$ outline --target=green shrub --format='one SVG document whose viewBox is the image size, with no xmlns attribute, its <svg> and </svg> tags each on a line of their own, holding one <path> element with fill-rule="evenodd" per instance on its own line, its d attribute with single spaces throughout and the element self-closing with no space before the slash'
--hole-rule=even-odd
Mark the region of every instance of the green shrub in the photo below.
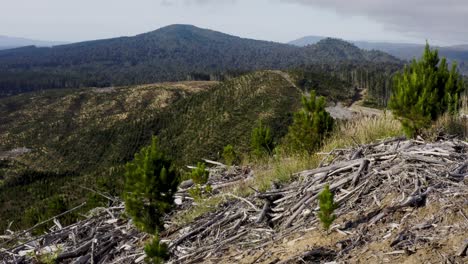
<svg viewBox="0 0 468 264">
<path fill-rule="evenodd" d="M 197 167 L 192 170 L 191 174 L 191 178 L 195 184 L 206 184 L 209 178 L 209 171 L 206 170 L 206 165 L 203 163 L 199 162 L 198 164 L 197 162 Z"/>
<path fill-rule="evenodd" d="M 226 165 L 231 166 L 238 162 L 239 159 L 237 154 L 233 146 L 229 144 L 230 145 L 228 145 L 224 147 L 222 155 L 225 163 Z"/>
<path fill-rule="evenodd" d="M 195 184 L 192 188 L 188 190 L 189 193 L 191 197 L 195 199 L 195 201 L 199 202 L 203 197 L 203 192 L 211 192 L 212 189 L 210 185 L 206 185 L 205 189 L 204 189 L 200 186 L 207 183 L 209 178 L 209 172 L 210 171 L 206 170 L 206 166 L 204 163 L 198 162 L 197 167 L 193 169 L 191 174 L 191 178 Z"/>
<path fill-rule="evenodd" d="M 164 243 L 161 243 L 158 235 L 155 235 L 151 241 L 145 245 L 145 246 L 144 250 L 146 255 L 146 259 L 145 259 L 147 263 L 156 264 L 161 264 L 166 262 L 169 258 L 168 246 Z"/>
<path fill-rule="evenodd" d="M 161 218 L 165 213 L 169 212 L 173 205 L 173 196 L 177 189 L 179 181 L 178 174 L 171 161 L 165 157 L 158 147 L 158 141 L 156 137 L 153 137 L 151 146 L 145 147 L 138 153 L 135 156 L 134 160 L 126 165 L 124 195 L 126 211 L 132 218 L 136 226 L 143 231 L 152 234 L 163 229 L 163 223 Z"/>
<path fill-rule="evenodd" d="M 251 151 L 254 156 L 259 157 L 266 155 L 271 155 L 272 152 L 274 148 L 273 136 L 272 135 L 271 130 L 269 127 L 265 126 L 260 122 L 257 127 L 254 128 L 252 132 L 251 139 Z"/>
<path fill-rule="evenodd" d="M 324 97 L 316 97 L 316 93 L 312 91 L 309 98 L 305 96 L 302 97 L 302 109 L 294 114 L 293 124 L 289 128 L 288 133 L 286 136 L 286 144 L 288 144 L 290 148 L 296 151 L 305 151 L 309 153 L 315 152 L 322 144 L 323 139 L 332 131 L 334 124 L 334 120 L 325 109 L 326 103 Z"/>
<path fill-rule="evenodd" d="M 319 198 L 319 205 L 320 211 L 318 212 L 318 216 L 323 226 L 326 230 L 328 230 L 333 221 L 336 219 L 336 215 L 333 214 L 334 210 L 338 207 L 337 206 L 334 202 L 334 194 L 330 191 L 328 183 L 319 195 L 318 200 Z"/>
<path fill-rule="evenodd" d="M 457 70 L 455 62 L 449 71 L 446 59 L 439 60 L 437 49 L 432 51 L 427 43 L 423 55 L 419 61 L 414 59 L 409 67 L 405 67 L 403 73 L 396 75 L 394 79 L 395 83 L 392 95 L 389 102 L 389 106 L 395 116 L 399 118 L 407 136 L 412 137 L 421 133 L 422 130 L 431 126 L 432 122 L 445 113 L 454 114 L 458 111 L 461 102 L 460 95 L 464 88 L 462 77 Z"/>
</svg>

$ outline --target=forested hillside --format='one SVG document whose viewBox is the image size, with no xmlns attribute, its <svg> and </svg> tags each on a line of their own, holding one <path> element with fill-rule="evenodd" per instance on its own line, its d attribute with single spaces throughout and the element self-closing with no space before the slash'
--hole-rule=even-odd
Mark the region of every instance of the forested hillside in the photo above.
<svg viewBox="0 0 468 264">
<path fill-rule="evenodd" d="M 222 33 L 187 25 L 172 25 L 155 31 L 135 36 L 85 42 L 47 48 L 27 47 L 10 50 L 0 51 L 0 96 L 12 95 L 22 92 L 53 88 L 102 87 L 116 86 L 192 79 L 221 79 L 232 72 L 265 69 L 284 69 L 306 65 L 336 64 L 342 62 L 373 62 L 395 64 L 401 63 L 398 59 L 381 52 L 361 50 L 351 44 L 335 39 L 327 39 L 308 47 L 298 47 L 291 45 L 240 38 Z"/>
<path fill-rule="evenodd" d="M 157 121 L 164 109 L 176 102 L 196 93 L 212 88 L 217 82 L 185 82 L 183 83 L 150 85 L 109 89 L 53 90 L 5 98 L 0 101 L 0 223 L 2 230 L 8 220 L 15 220 L 12 228 L 31 225 L 50 211 L 49 205 L 58 199 L 66 206 L 82 201 L 89 193 L 78 186 L 91 186 L 104 189 L 110 193 L 116 194 L 119 178 L 114 176 L 119 175 L 120 166 L 133 157 L 134 153 L 147 143 L 149 138 L 160 129 L 162 125 Z M 28 210 L 30 215 L 22 216 Z"/>
<path fill-rule="evenodd" d="M 410 60 L 414 58 L 418 58 L 425 48 L 423 44 L 397 43 L 362 41 L 354 41 L 346 40 L 361 49 L 370 51 L 374 50 L 384 52 L 403 60 Z M 445 46 L 437 47 L 440 55 L 447 58 L 449 62 L 457 62 L 460 70 L 464 75 L 468 75 L 468 45 L 457 45 L 455 46 Z M 326 39 L 326 37 L 316 36 L 307 36 L 290 42 L 288 43 L 299 47 L 303 47 L 316 44 L 320 41 Z"/>
<path fill-rule="evenodd" d="M 116 195 L 121 191 L 122 167 L 142 147 L 149 143 L 152 135 L 159 135 L 163 149 L 181 166 L 195 163 L 203 158 L 219 159 L 224 146 L 231 143 L 240 151 L 248 151 L 251 131 L 261 120 L 273 129 L 275 141 L 287 133 L 287 127 L 292 120 L 292 114 L 299 107 L 302 91 L 310 88 L 305 83 L 313 83 L 319 94 L 326 94 L 331 98 L 350 99 L 356 92 L 351 84 L 321 72 L 304 71 L 300 78 L 297 72 L 264 71 L 244 75 L 221 83 L 213 82 L 186 82 L 113 88 L 66 90 L 52 90 L 19 95 L 0 99 L 0 209 L 0 229 L 5 229 L 8 220 L 14 220 L 13 229 L 29 226 L 48 214 L 49 206 L 59 199 L 66 209 L 89 198 L 92 193 L 78 186 L 86 186 Z M 29 217 L 20 217 L 24 212 L 28 212 Z"/>
</svg>

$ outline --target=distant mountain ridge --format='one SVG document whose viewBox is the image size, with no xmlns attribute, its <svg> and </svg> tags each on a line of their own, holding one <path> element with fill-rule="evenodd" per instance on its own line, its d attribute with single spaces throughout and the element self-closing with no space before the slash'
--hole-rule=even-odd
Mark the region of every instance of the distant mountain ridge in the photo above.
<svg viewBox="0 0 468 264">
<path fill-rule="evenodd" d="M 54 41 L 50 41 L 36 40 L 24 38 L 7 36 L 0 35 L 0 50 L 9 49 L 28 46 L 49 47 L 60 45 L 67 44 L 66 42 Z"/>
<path fill-rule="evenodd" d="M 382 42 L 360 41 L 355 41 L 345 40 L 353 44 L 361 49 L 368 50 L 378 50 L 392 55 L 403 60 L 409 60 L 420 57 L 422 55 L 425 44 L 398 43 Z M 438 48 L 441 56 L 445 57 L 450 61 L 457 61 L 459 68 L 463 74 L 468 75 L 468 44 L 440 47 L 435 46 L 434 48 Z M 289 44 L 301 47 L 305 47 L 309 45 L 313 45 L 326 38 L 327 37 L 315 36 L 306 36 L 290 42 Z"/>
<path fill-rule="evenodd" d="M 246 71 L 266 69 L 282 69 L 312 64 L 331 64 L 346 61 L 401 64 L 400 60 L 382 52 L 364 51 L 344 41 L 330 39 L 316 45 L 305 47 L 298 47 L 286 44 L 242 38 L 190 25 L 171 25 L 154 31 L 134 36 L 83 42 L 47 48 L 29 47 L 0 51 L 0 96 L 15 94 L 22 92 L 53 88 L 100 87 L 184 80 L 193 73 L 212 74 L 221 74 L 232 71 Z"/>
</svg>

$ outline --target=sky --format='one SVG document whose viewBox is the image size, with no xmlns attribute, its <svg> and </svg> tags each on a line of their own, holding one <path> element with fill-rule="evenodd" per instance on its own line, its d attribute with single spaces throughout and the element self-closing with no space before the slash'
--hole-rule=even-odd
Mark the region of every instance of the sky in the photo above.
<svg viewBox="0 0 468 264">
<path fill-rule="evenodd" d="M 46 40 L 73 42 L 122 36 L 130 36 L 150 31 L 172 24 L 189 24 L 243 37 L 280 42 L 288 42 L 304 36 L 311 35 L 334 37 L 350 40 L 362 40 L 419 43 L 423 43 L 427 40 L 434 45 L 450 45 L 468 43 L 468 0 L 0 0 L 0 35 Z"/>
</svg>

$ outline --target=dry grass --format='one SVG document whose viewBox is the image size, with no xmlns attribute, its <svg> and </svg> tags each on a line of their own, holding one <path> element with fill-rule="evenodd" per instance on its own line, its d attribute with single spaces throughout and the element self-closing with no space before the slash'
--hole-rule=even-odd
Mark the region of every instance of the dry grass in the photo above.
<svg viewBox="0 0 468 264">
<path fill-rule="evenodd" d="M 464 96 L 463 94 L 461 101 L 462 99 L 462 105 L 460 110 L 460 114 L 464 116 L 468 116 L 468 90 L 465 94 Z"/>
<path fill-rule="evenodd" d="M 358 144 L 365 144 L 391 137 L 404 135 L 402 129 L 400 122 L 391 116 L 385 114 L 381 116 L 365 116 L 358 119 L 354 119 L 341 124 L 338 127 L 331 136 L 325 143 L 322 149 L 323 152 L 327 152 L 337 148 L 342 148 L 354 146 Z"/>
<path fill-rule="evenodd" d="M 318 153 L 325 152 L 329 152 L 334 149 L 351 147 L 357 144 L 365 144 L 392 137 L 399 136 L 403 134 L 400 122 L 392 117 L 385 115 L 380 116 L 375 116 L 371 117 L 367 116 L 341 123 L 328 139 L 324 143 Z M 290 154 L 279 151 L 275 158 L 271 158 L 262 163 L 254 165 L 255 176 L 254 184 L 261 192 L 269 188 L 274 181 L 279 184 L 289 182 L 293 173 L 318 166 L 322 158 L 320 155 L 314 154 L 310 155 L 306 154 Z"/>
<path fill-rule="evenodd" d="M 449 136 L 455 136 L 461 139 L 468 140 L 468 95 L 464 95 L 461 100 L 462 100 L 461 107 L 458 114 L 454 116 L 447 114 L 445 114 L 437 119 L 429 128 L 423 131 L 423 135 L 426 139 L 431 141 L 436 140 L 440 137 Z"/>
</svg>

